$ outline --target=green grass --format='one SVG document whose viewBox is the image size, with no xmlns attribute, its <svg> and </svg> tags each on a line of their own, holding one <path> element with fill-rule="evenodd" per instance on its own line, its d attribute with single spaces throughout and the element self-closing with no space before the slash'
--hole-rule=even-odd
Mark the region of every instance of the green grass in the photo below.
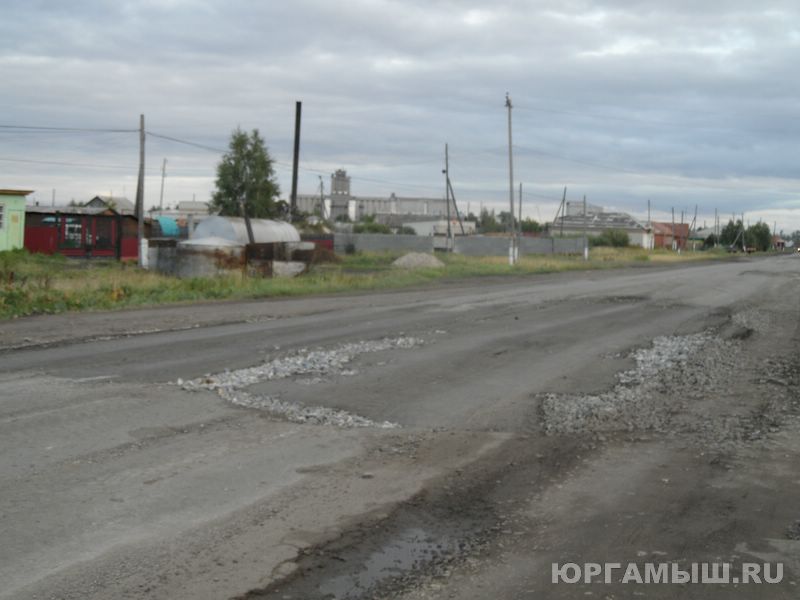
<svg viewBox="0 0 800 600">
<path fill-rule="evenodd" d="M 680 256 L 665 250 L 595 248 L 590 251 L 590 261 L 586 262 L 579 256 L 525 256 L 514 266 L 509 266 L 506 257 L 470 257 L 452 254 L 437 254 L 446 267 L 407 271 L 392 268 L 392 263 L 401 253 L 360 253 L 343 257 L 340 263 L 316 265 L 308 273 L 294 279 L 250 279 L 239 277 L 180 279 L 141 270 L 135 266 L 112 262 L 88 262 L 28 253 L 24 251 L 0 252 L 0 319 L 70 311 L 103 310 L 127 307 L 227 299 L 246 299 L 388 289 L 422 285 L 441 280 L 488 276 L 529 275 L 564 271 L 612 268 L 639 263 L 663 263 L 725 257 L 725 252 L 685 252 Z"/>
</svg>

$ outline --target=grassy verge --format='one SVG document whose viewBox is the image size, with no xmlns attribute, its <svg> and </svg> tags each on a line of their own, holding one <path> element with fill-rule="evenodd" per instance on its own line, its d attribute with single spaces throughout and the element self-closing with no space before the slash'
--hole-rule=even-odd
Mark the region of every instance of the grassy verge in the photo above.
<svg viewBox="0 0 800 600">
<path fill-rule="evenodd" d="M 59 256 L 32 255 L 22 251 L 0 252 L 0 319 L 36 314 L 105 309 L 220 299 L 244 299 L 397 288 L 429 283 L 438 280 L 482 276 L 522 275 L 563 271 L 611 268 L 638 263 L 666 263 L 722 257 L 725 253 L 687 252 L 679 256 L 671 252 L 634 249 L 594 248 L 587 263 L 579 256 L 525 256 L 512 268 L 505 257 L 468 257 L 460 255 L 439 255 L 447 267 L 404 271 L 392 268 L 391 264 L 400 254 L 386 253 L 366 253 L 343 257 L 342 263 L 315 265 L 308 274 L 292 279 L 244 279 L 240 277 L 198 279 L 179 279 L 141 270 L 136 267 L 113 262 L 106 263 L 69 260 Z"/>
</svg>

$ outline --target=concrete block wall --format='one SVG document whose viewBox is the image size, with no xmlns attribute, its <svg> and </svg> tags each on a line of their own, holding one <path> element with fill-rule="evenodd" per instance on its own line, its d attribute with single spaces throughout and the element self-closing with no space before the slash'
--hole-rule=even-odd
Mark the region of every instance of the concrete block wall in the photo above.
<svg viewBox="0 0 800 600">
<path fill-rule="evenodd" d="M 413 252 L 411 251 L 430 253 L 434 251 L 434 242 L 445 239 L 431 236 L 417 236 L 405 235 L 336 233 L 334 237 L 334 251 L 344 255 L 350 245 L 354 251 L 378 252 L 387 251 Z M 460 254 L 471 256 L 508 256 L 509 240 L 504 237 L 476 236 L 455 236 L 453 251 Z M 531 254 L 580 254 L 583 250 L 583 240 L 579 238 L 542 238 L 522 237 L 520 250 L 522 255 Z"/>
<path fill-rule="evenodd" d="M 423 252 L 432 253 L 434 248 L 432 236 L 393 235 L 389 234 L 358 234 L 336 233 L 334 237 L 334 251 L 343 255 L 351 244 L 355 251 L 377 252 L 386 251 L 417 252 Z"/>
</svg>

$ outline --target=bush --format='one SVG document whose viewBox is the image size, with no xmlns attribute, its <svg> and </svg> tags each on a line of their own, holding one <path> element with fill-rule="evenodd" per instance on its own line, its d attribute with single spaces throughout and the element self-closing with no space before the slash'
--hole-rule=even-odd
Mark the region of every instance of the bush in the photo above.
<svg viewBox="0 0 800 600">
<path fill-rule="evenodd" d="M 597 236 L 593 236 L 589 237 L 589 245 L 592 247 L 602 246 L 615 247 L 626 247 L 630 245 L 630 239 L 628 233 L 623 230 L 617 229 L 609 229 Z"/>
<path fill-rule="evenodd" d="M 353 233 L 359 234 L 360 233 L 387 234 L 391 234 L 392 232 L 389 226 L 378 223 L 368 221 L 354 225 L 353 229 Z"/>
</svg>

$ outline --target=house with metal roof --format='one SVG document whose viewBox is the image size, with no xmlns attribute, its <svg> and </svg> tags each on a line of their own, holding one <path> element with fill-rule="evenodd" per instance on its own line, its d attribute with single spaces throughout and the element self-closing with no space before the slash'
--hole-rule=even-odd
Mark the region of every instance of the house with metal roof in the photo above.
<svg viewBox="0 0 800 600">
<path fill-rule="evenodd" d="M 110 208 L 120 214 L 135 214 L 135 205 L 129 198 L 114 196 L 102 196 L 98 195 L 93 198 L 84 205 L 85 207 L 92 208 Z"/>
<path fill-rule="evenodd" d="M 651 227 L 640 222 L 627 213 L 607 211 L 601 206 L 587 204 L 584 211 L 584 202 L 566 202 L 566 209 L 549 226 L 552 235 L 570 237 L 581 236 L 586 232 L 587 236 L 597 236 L 609 230 L 620 230 L 627 233 L 631 244 L 645 248 L 653 248 L 653 239 Z"/>
</svg>

